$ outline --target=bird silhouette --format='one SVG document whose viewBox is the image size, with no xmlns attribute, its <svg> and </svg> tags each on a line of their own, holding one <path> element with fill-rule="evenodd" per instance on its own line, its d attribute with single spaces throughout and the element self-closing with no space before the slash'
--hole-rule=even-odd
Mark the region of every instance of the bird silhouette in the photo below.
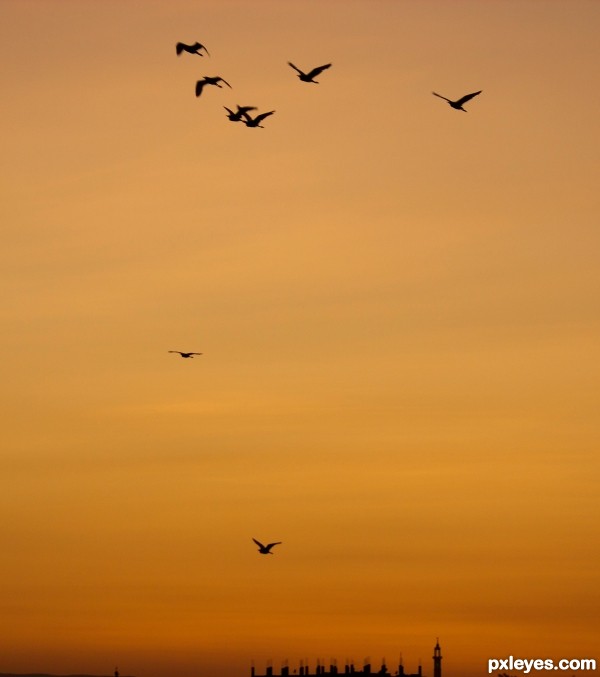
<svg viewBox="0 0 600 677">
<path fill-rule="evenodd" d="M 481 93 L 483 91 L 479 89 L 479 91 L 472 93 L 466 95 L 455 101 L 453 101 L 445 97 L 434 92 L 432 94 L 447 101 L 451 107 L 458 110 L 462 110 L 464 112 L 468 112 L 461 106 L 465 103 Z"/>
<path fill-rule="evenodd" d="M 183 352 L 175 350 L 170 350 L 167 352 L 171 353 L 175 353 L 179 354 L 182 358 L 193 358 L 194 355 L 201 355 L 204 353 L 194 352 Z"/>
<path fill-rule="evenodd" d="M 247 127 L 256 127 L 265 128 L 259 123 L 267 117 L 276 112 L 274 111 L 264 113 L 260 114 L 253 118 L 246 113 L 245 112 L 243 121 Z"/>
<path fill-rule="evenodd" d="M 176 45 L 176 52 L 179 57 L 184 51 L 191 54 L 195 54 L 201 56 L 205 56 L 200 52 L 203 50 L 210 56 L 209 52 L 205 46 L 198 42 L 190 45 L 179 41 Z"/>
<path fill-rule="evenodd" d="M 330 68 L 332 64 L 328 64 L 313 68 L 312 70 L 306 73 L 301 70 L 292 63 L 288 61 L 288 65 L 292 67 L 298 74 L 299 79 L 304 82 L 309 82 L 319 84 L 314 78 L 326 69 Z"/>
<path fill-rule="evenodd" d="M 283 542 L 278 542 L 270 543 L 266 545 L 264 545 L 257 540 L 258 539 L 253 538 L 252 540 L 259 546 L 259 548 L 258 552 L 261 554 L 274 554 L 270 551 L 274 546 L 282 543 Z"/>
<path fill-rule="evenodd" d="M 227 112 L 228 119 L 235 122 L 239 121 L 243 121 L 242 118 L 248 111 L 256 110 L 256 107 L 248 106 L 241 106 L 237 105 L 237 111 L 235 112 L 229 108 L 225 106 L 224 107 Z"/>
<path fill-rule="evenodd" d="M 229 83 L 219 76 L 205 76 L 200 80 L 196 82 L 195 93 L 197 98 L 201 95 L 205 85 L 213 85 L 222 88 L 221 82 L 231 88 L 231 86 Z"/>
</svg>

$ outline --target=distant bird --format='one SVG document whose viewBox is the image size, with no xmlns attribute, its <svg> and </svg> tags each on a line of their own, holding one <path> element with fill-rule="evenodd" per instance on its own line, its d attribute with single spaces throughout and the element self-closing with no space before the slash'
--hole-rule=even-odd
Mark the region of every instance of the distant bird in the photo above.
<svg viewBox="0 0 600 677">
<path fill-rule="evenodd" d="M 175 350 L 170 350 L 169 353 L 175 353 L 179 354 L 182 358 L 193 358 L 194 355 L 201 355 L 204 353 L 194 352 L 183 352 Z"/>
<path fill-rule="evenodd" d="M 283 542 L 278 542 L 270 543 L 266 545 L 264 545 L 254 538 L 252 539 L 259 547 L 258 553 L 263 554 L 274 554 L 270 551 L 274 546 L 282 543 Z"/>
<path fill-rule="evenodd" d="M 299 79 L 304 82 L 308 82 L 320 84 L 314 80 L 315 77 L 325 70 L 331 67 L 332 64 L 328 64 L 313 68 L 312 70 L 307 73 L 305 73 L 298 68 L 292 63 L 288 61 L 288 65 L 297 71 Z"/>
<path fill-rule="evenodd" d="M 205 46 L 198 42 L 191 45 L 186 44 L 182 42 L 178 42 L 176 45 L 176 52 L 179 57 L 183 51 L 191 54 L 195 54 L 201 56 L 205 56 L 200 52 L 203 50 L 210 56 L 209 52 Z"/>
<path fill-rule="evenodd" d="M 196 97 L 199 97 L 202 93 L 203 89 L 205 85 L 214 85 L 220 88 L 222 88 L 221 82 L 231 88 L 231 86 L 229 83 L 219 76 L 205 76 L 202 80 L 197 81 L 195 91 Z"/>
<path fill-rule="evenodd" d="M 224 107 L 227 112 L 228 119 L 235 122 L 239 121 L 243 121 L 242 118 L 245 114 L 252 110 L 256 110 L 256 107 L 248 106 L 241 106 L 237 105 L 237 111 L 235 112 L 229 108 L 225 106 Z"/>
<path fill-rule="evenodd" d="M 277 111 L 271 111 L 269 112 L 263 113 L 253 118 L 246 113 L 244 117 L 243 121 L 247 127 L 256 127 L 265 128 L 259 123 L 263 120 Z"/>
<path fill-rule="evenodd" d="M 451 107 L 458 110 L 462 110 L 464 112 L 468 112 L 461 106 L 465 103 L 481 93 L 483 91 L 479 89 L 479 91 L 466 95 L 455 101 L 453 101 L 445 97 L 434 92 L 432 94 L 447 101 Z"/>
</svg>

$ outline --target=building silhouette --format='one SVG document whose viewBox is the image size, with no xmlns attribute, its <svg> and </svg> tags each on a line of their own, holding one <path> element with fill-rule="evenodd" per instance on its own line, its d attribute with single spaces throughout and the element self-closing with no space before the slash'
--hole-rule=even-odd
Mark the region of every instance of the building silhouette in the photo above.
<svg viewBox="0 0 600 677">
<path fill-rule="evenodd" d="M 436 644 L 434 648 L 433 663 L 433 677 L 442 677 L 442 668 L 441 663 L 442 659 L 441 650 L 439 643 L 439 638 L 437 638 Z"/>
<path fill-rule="evenodd" d="M 375 670 L 371 667 L 370 659 L 365 659 L 361 670 L 356 668 L 353 661 L 346 660 L 343 669 L 339 669 L 335 660 L 331 660 L 328 667 L 318 659 L 313 670 L 308 663 L 301 660 L 298 667 L 290 670 L 287 660 L 283 664 L 279 673 L 274 672 L 272 665 L 268 664 L 264 673 L 260 674 L 256 671 L 254 665 L 251 668 L 251 677 L 377 677 L 391 676 L 404 677 L 425 677 L 420 663 L 415 673 L 406 672 L 401 657 L 396 671 L 390 672 L 384 658 L 380 667 Z M 433 661 L 433 677 L 442 677 L 442 669 L 441 665 L 442 657 L 438 638 L 434 648 Z"/>
</svg>

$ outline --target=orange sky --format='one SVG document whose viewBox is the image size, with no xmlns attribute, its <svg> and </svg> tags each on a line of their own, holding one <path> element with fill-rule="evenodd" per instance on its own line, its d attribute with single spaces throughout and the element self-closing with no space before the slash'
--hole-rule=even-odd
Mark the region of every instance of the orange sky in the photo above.
<svg viewBox="0 0 600 677">
<path fill-rule="evenodd" d="M 400 652 L 409 671 L 421 660 L 428 676 L 437 635 L 444 654 L 444 677 L 484 675 L 489 657 L 596 657 L 598 630 L 599 253 L 598 218 L 600 3 L 590 1 L 192 0 L 2 0 L 0 7 L 2 73 L 2 374 L 3 438 L 1 466 L 0 672 L 110 673 L 114 666 L 139 677 L 246 676 L 252 664 L 344 659 L 396 666 Z M 239 104 L 277 111 L 257 130 L 227 121 L 223 107 Z M 286 61 L 306 69 L 332 61 L 315 86 L 300 82 Z M 450 98 L 483 89 L 463 114 L 431 95 L 432 89 Z M 194 82 L 203 75 L 220 75 L 233 85 L 194 96 Z M 177 40 L 206 43 L 211 57 L 175 56 Z M 284 541 L 272 557 L 260 557 L 250 538 Z M 167 350 L 201 350 L 202 356 L 185 361 Z"/>
</svg>

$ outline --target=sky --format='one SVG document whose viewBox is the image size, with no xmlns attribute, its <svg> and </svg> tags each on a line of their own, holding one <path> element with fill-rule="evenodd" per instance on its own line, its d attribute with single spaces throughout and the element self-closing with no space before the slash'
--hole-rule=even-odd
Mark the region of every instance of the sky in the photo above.
<svg viewBox="0 0 600 677">
<path fill-rule="evenodd" d="M 140 677 L 233 677 L 288 662 L 386 662 L 394 672 L 401 653 L 407 670 L 432 675 L 431 655 L 439 636 L 445 677 L 476 677 L 486 673 L 488 657 L 598 658 L 600 284 L 598 214 L 600 2 L 581 0 L 0 0 L 2 166 L 2 430 L 0 512 L 0 672 L 120 673 Z M 224 108 L 241 104 L 275 112 L 257 130 L 228 120 Z M 315 84 L 300 82 L 288 61 L 305 70 L 332 62 Z M 232 85 L 193 95 L 196 79 L 216 74 Z M 175 42 L 199 40 L 211 56 L 175 55 Z M 480 90 L 461 113 L 431 92 L 452 99 Z M 270 557 L 260 555 L 251 539 L 282 542 Z M 203 352 L 187 360 L 169 350 Z"/>
</svg>

